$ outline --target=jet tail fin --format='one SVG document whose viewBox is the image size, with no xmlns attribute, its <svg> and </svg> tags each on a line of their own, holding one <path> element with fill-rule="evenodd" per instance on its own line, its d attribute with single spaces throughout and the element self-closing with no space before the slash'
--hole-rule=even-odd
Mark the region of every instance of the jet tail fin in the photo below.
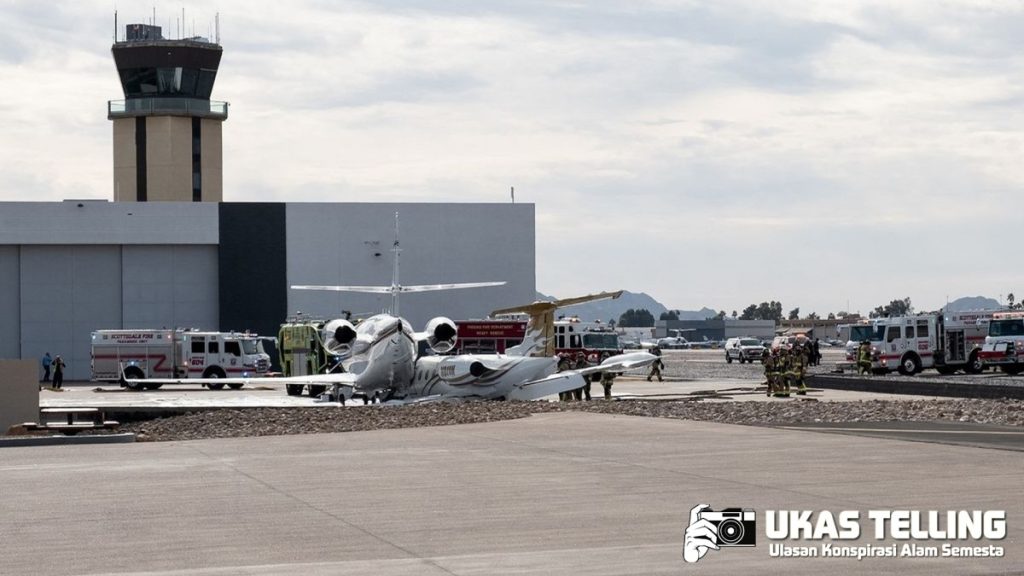
<svg viewBox="0 0 1024 576">
<path fill-rule="evenodd" d="M 503 314 L 524 313 L 529 315 L 526 331 L 523 342 L 506 350 L 506 354 L 514 356 L 530 356 L 551 357 L 555 356 L 554 321 L 554 313 L 559 308 L 591 301 L 606 299 L 614 299 L 620 297 L 623 290 L 611 292 L 606 292 L 552 301 L 539 301 L 529 304 L 496 310 L 491 313 L 492 316 Z"/>
</svg>

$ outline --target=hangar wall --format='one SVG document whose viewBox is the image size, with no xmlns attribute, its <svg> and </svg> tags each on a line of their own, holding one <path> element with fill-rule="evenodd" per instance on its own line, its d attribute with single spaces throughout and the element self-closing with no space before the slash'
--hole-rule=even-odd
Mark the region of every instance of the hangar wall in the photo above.
<svg viewBox="0 0 1024 576">
<path fill-rule="evenodd" d="M 120 246 L 22 246 L 21 251 L 20 283 L 21 287 L 21 345 L 23 358 L 38 358 L 48 351 L 54 356 L 61 355 L 67 366 L 66 379 L 77 379 L 83 374 L 88 374 L 90 359 L 89 333 L 97 326 L 121 326 L 121 275 Z"/>
<path fill-rule="evenodd" d="M 0 359 L 15 359 L 20 357 L 20 277 L 19 248 L 15 246 L 6 246 L 0 245 Z"/>
<path fill-rule="evenodd" d="M 213 328 L 218 325 L 218 302 L 219 298 L 217 246 L 147 246 L 127 246 L 122 246 L 123 264 L 121 272 L 123 301 L 122 328 L 148 328 L 179 327 Z"/>
<path fill-rule="evenodd" d="M 315 203 L 287 203 L 287 284 L 334 285 L 391 285 L 396 211 L 399 216 L 400 280 L 403 285 L 495 281 L 506 281 L 505 286 L 407 294 L 399 300 L 400 314 L 421 331 L 432 316 L 444 315 L 455 320 L 484 317 L 495 308 L 529 303 L 535 301 L 535 208 L 533 204 Z M 369 315 L 390 308 L 390 295 L 288 290 L 288 314 L 302 313 L 324 317 L 337 317 L 342 309 Z"/>
<path fill-rule="evenodd" d="M 0 203 L 0 357 L 38 360 L 46 352 L 66 358 L 68 380 L 87 380 L 90 376 L 90 332 L 98 329 L 184 327 L 229 330 L 253 330 L 275 336 L 278 325 L 299 310 L 311 315 L 336 318 L 343 309 L 367 315 L 391 308 L 389 295 L 289 291 L 290 284 L 390 285 L 392 274 L 395 211 L 401 216 L 401 282 L 407 285 L 486 281 L 507 281 L 501 287 L 409 294 L 402 298 L 400 312 L 419 331 L 437 314 L 459 319 L 480 318 L 495 308 L 532 302 L 535 298 L 535 217 L 533 204 L 219 203 L 119 203 L 74 200 L 55 203 Z"/>
<path fill-rule="evenodd" d="M 144 204 L 73 200 L 62 202 L 22 202 L 0 203 L 0 357 L 38 360 L 45 352 L 62 355 L 67 365 L 67 380 L 88 380 L 90 376 L 90 333 L 96 329 L 187 326 L 216 327 L 218 302 L 217 265 L 217 204 L 165 203 Z"/>
</svg>

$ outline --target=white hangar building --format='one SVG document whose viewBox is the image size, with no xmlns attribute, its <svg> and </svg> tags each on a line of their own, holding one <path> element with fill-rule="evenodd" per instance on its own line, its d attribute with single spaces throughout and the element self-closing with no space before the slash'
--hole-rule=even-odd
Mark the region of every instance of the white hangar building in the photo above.
<svg viewBox="0 0 1024 576">
<path fill-rule="evenodd" d="M 67 379 L 86 380 L 90 377 L 90 333 L 96 329 L 177 327 L 243 331 L 275 336 L 280 324 L 299 311 L 310 316 L 336 317 L 345 309 L 357 314 L 376 313 L 390 307 L 390 295 L 289 290 L 292 284 L 390 285 L 392 274 L 395 212 L 400 218 L 401 279 L 405 285 L 505 280 L 504 286 L 404 295 L 400 301 L 401 313 L 419 331 L 429 319 L 440 314 L 455 319 L 482 318 L 492 310 L 535 300 L 535 213 L 533 204 L 116 202 L 71 200 L 62 202 L 0 202 L 0 358 L 39 359 L 45 352 L 62 355 L 68 365 Z"/>
</svg>

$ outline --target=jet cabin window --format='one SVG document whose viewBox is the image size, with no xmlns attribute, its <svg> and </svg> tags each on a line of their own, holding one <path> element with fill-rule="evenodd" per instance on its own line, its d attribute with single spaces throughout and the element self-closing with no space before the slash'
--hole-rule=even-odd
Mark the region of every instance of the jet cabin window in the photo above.
<svg viewBox="0 0 1024 576">
<path fill-rule="evenodd" d="M 900 326 L 890 326 L 887 333 L 886 342 L 892 342 L 900 338 Z"/>
</svg>

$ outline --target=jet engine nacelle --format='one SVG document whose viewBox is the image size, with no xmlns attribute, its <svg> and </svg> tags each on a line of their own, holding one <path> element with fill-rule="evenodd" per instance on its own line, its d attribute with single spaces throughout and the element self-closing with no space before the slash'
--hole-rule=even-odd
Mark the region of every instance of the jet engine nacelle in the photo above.
<svg viewBox="0 0 1024 576">
<path fill-rule="evenodd" d="M 428 322 L 425 332 L 427 335 L 426 340 L 429 346 L 435 353 L 442 354 L 449 352 L 454 348 L 457 338 L 457 328 L 454 322 L 448 318 L 444 317 L 435 317 Z"/>
<path fill-rule="evenodd" d="M 351 346 L 357 335 L 355 329 L 351 323 L 343 319 L 336 319 L 327 323 L 323 330 L 323 339 L 325 346 L 331 353 L 342 355 L 347 353 L 351 350 Z"/>
<path fill-rule="evenodd" d="M 489 370 L 481 361 L 459 357 L 451 357 L 441 360 L 438 364 L 437 369 L 437 373 L 440 378 L 447 382 L 462 380 L 468 377 L 478 378 L 486 374 Z"/>
</svg>

